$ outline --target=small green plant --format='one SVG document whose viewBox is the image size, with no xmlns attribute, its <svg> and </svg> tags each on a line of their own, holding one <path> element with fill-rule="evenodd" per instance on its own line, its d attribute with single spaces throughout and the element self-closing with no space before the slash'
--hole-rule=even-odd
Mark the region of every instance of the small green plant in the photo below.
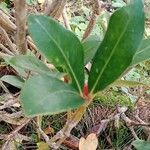
<svg viewBox="0 0 150 150">
<path fill-rule="evenodd" d="M 149 54 L 147 55 L 149 51 L 149 38 L 143 41 L 144 23 L 143 1 L 138 0 L 118 10 L 111 16 L 106 34 L 102 42 L 97 38 L 90 38 L 81 43 L 77 37 L 72 32 L 67 30 L 52 18 L 41 15 L 29 15 L 28 20 L 28 29 L 33 40 L 43 56 L 47 58 L 48 62 L 53 64 L 58 69 L 57 72 L 52 71 L 44 64 L 34 56 L 25 55 L 6 58 L 5 61 L 14 67 L 24 79 L 28 76 L 27 70 L 32 71 L 32 75 L 29 79 L 16 82 L 18 79 L 11 76 L 5 76 L 0 79 L 7 82 L 16 83 L 19 88 L 22 87 L 20 97 L 23 109 L 27 116 L 32 116 L 48 114 L 54 114 L 71 110 L 75 108 L 82 107 L 86 108 L 92 101 L 99 92 L 105 89 L 113 83 L 120 84 L 120 83 L 125 84 L 124 82 L 115 82 L 123 73 L 127 68 L 149 58 Z M 88 81 L 85 80 L 84 66 L 89 62 L 93 63 L 88 75 Z M 134 85 L 139 85 L 139 83 L 131 83 Z M 67 83 L 62 81 L 62 76 Z"/>
<path fill-rule="evenodd" d="M 72 129 L 80 120 L 87 107 L 92 102 L 99 92 L 114 84 L 115 85 L 141 85 L 137 82 L 118 81 L 125 71 L 141 61 L 144 61 L 150 58 L 149 49 L 149 43 L 150 39 L 143 40 L 144 26 L 144 19 L 145 19 L 142 0 L 134 0 L 128 5 L 114 12 L 110 18 L 108 28 L 103 40 L 102 42 L 96 38 L 88 39 L 82 42 L 72 32 L 67 30 L 55 20 L 49 17 L 41 15 L 29 15 L 28 20 L 28 30 L 40 53 L 46 58 L 48 62 L 54 65 L 57 71 L 50 70 L 44 63 L 33 56 L 25 55 L 5 58 L 6 62 L 15 68 L 23 79 L 16 82 L 18 79 L 11 76 L 3 77 L 0 80 L 6 81 L 10 80 L 15 82 L 17 87 L 21 87 L 21 93 L 20 98 L 23 110 L 26 115 L 31 117 L 40 115 L 53 114 L 69 111 L 73 109 L 78 108 L 73 114 L 72 118 L 67 123 L 61 131 L 68 132 L 63 135 L 68 135 Z M 90 61 L 92 66 L 89 72 L 87 82 L 85 79 L 85 73 L 84 66 Z M 32 75 L 28 78 L 25 78 L 30 74 Z M 32 72 L 28 72 L 29 69 Z"/>
</svg>

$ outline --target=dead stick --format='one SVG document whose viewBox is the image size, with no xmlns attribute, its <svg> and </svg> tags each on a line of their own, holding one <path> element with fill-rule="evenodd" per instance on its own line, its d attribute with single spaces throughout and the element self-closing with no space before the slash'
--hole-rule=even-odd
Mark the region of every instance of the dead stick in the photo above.
<svg viewBox="0 0 150 150">
<path fill-rule="evenodd" d="M 91 33 L 96 23 L 97 16 L 99 15 L 100 11 L 100 4 L 99 0 L 93 0 L 93 8 L 91 18 L 85 31 L 83 36 L 82 41 L 86 39 Z"/>
<path fill-rule="evenodd" d="M 16 98 L 15 99 L 11 99 L 7 101 L 9 102 L 5 102 L 1 107 L 0 105 L 0 110 L 7 108 L 17 103 L 18 102 L 20 101 Z"/>
<path fill-rule="evenodd" d="M 10 93 L 6 86 L 4 85 L 2 81 L 0 81 L 0 88 L 1 86 L 3 90 L 8 94 Z"/>
<path fill-rule="evenodd" d="M 56 146 L 52 148 L 60 147 L 60 146 L 66 139 L 66 138 L 70 136 L 70 133 L 73 128 L 78 124 L 81 119 L 83 115 L 86 110 L 86 107 L 90 104 L 90 100 L 87 104 L 87 105 L 82 106 L 78 109 L 77 110 L 73 116 L 72 116 L 71 120 L 68 120 L 66 124 L 63 128 L 63 129 L 58 132 L 52 139 L 50 139 L 49 143 L 50 145 L 54 145 Z"/>
<path fill-rule="evenodd" d="M 5 45 L 0 44 L 0 49 L 1 49 L 5 52 L 10 55 L 14 55 L 11 51 L 4 46 Z"/>
<path fill-rule="evenodd" d="M 16 38 L 16 42 L 17 48 L 20 54 L 26 54 L 27 50 L 27 46 L 26 33 L 26 1 L 24 0 L 16 0 L 14 1 L 15 7 L 15 11 L 16 9 L 15 13 L 16 21 L 17 29 Z"/>
<path fill-rule="evenodd" d="M 44 14 L 47 15 L 48 15 L 56 19 L 59 19 L 61 15 L 66 4 L 66 0 L 51 0 L 53 1 L 48 1 L 47 8 L 46 6 Z"/>
<path fill-rule="evenodd" d="M 6 31 L 1 27 L 0 28 L 0 33 L 2 34 L 6 41 L 9 47 L 14 54 L 15 54 L 19 53 L 17 52 L 14 45 L 10 39 Z"/>
<path fill-rule="evenodd" d="M 16 29 L 16 25 L 10 20 L 8 15 L 6 15 L 1 9 L 0 11 L 0 26 L 6 30 L 6 31 L 10 32 L 14 32 Z"/>
<path fill-rule="evenodd" d="M 29 123 L 30 119 L 25 119 L 25 121 L 21 124 L 23 125 L 18 126 L 14 131 L 9 134 L 6 140 L 6 141 L 2 147 L 2 150 L 7 150 L 7 145 L 9 144 L 10 140 L 12 140 L 15 134 L 16 136 L 17 132 L 19 132 L 25 125 Z"/>
</svg>

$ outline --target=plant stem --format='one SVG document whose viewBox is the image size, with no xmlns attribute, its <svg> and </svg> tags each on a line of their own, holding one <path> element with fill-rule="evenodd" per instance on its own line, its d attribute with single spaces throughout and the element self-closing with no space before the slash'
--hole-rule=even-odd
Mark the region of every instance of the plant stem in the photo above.
<svg viewBox="0 0 150 150">
<path fill-rule="evenodd" d="M 41 129 L 42 121 L 42 116 L 38 115 L 40 116 L 37 116 L 37 124 L 40 129 Z M 40 142 L 41 135 L 38 129 L 37 133 L 38 131 L 38 139 Z"/>
<path fill-rule="evenodd" d="M 77 125 L 82 118 L 82 115 L 83 117 L 85 110 L 86 112 L 86 109 L 92 101 L 93 99 L 93 98 L 89 96 L 84 99 L 86 99 L 86 103 L 75 111 L 75 112 L 72 116 L 70 120 L 68 120 L 65 126 L 51 139 L 49 143 L 50 145 L 54 145 L 58 148 L 63 142 L 65 139 L 66 141 L 66 138 L 70 136 L 70 133 L 73 128 Z M 54 143 L 57 141 L 57 142 L 55 145 Z"/>
<path fill-rule="evenodd" d="M 27 20 L 26 16 L 27 14 L 26 5 L 26 1 L 24 0 L 16 0 L 14 1 L 15 7 L 15 11 L 16 23 L 17 27 L 16 40 L 16 45 L 19 52 L 19 54 L 26 54 L 27 50 L 27 46 L 26 31 L 26 18 Z"/>
</svg>

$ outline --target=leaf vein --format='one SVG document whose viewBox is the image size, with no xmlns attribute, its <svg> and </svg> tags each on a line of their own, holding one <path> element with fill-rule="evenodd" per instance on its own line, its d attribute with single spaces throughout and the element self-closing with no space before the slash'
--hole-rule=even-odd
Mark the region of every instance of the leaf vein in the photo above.
<svg viewBox="0 0 150 150">
<path fill-rule="evenodd" d="M 56 46 L 57 46 L 59 50 L 62 54 L 70 70 L 75 81 L 80 92 L 81 94 L 82 92 L 82 91 L 79 83 L 72 68 L 66 56 L 61 48 L 57 43 L 55 39 L 53 39 L 51 35 L 49 33 L 39 21 L 38 19 L 35 19 L 36 21 L 47 34 L 50 39 L 52 39 Z"/>
<path fill-rule="evenodd" d="M 111 58 L 115 52 L 115 50 L 118 45 L 126 30 L 130 22 L 131 18 L 129 19 L 128 19 L 127 23 L 122 33 L 121 35 L 120 33 L 120 36 L 113 49 L 112 48 L 112 53 L 111 51 L 110 55 L 107 60 L 104 66 L 100 72 L 96 81 L 95 82 L 95 83 L 91 91 L 92 94 L 95 89 L 101 77 L 109 62 Z"/>
</svg>

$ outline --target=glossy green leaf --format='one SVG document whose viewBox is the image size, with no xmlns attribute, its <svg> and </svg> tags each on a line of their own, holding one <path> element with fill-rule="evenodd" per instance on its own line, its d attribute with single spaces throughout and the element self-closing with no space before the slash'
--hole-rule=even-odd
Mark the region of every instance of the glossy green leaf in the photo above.
<svg viewBox="0 0 150 150">
<path fill-rule="evenodd" d="M 56 72 L 52 72 L 44 63 L 35 57 L 27 55 L 18 55 L 20 56 L 15 56 L 10 59 L 9 62 L 15 66 L 23 69 L 39 73 L 43 73 L 51 76 L 57 77 L 61 76 L 61 74 Z"/>
<path fill-rule="evenodd" d="M 122 87 L 122 86 L 126 87 L 130 87 L 143 86 L 149 86 L 147 84 L 140 82 L 135 81 L 121 80 L 117 80 L 110 86 L 117 86 Z"/>
<path fill-rule="evenodd" d="M 144 17 L 143 4 L 142 0 L 134 0 L 134 2 L 129 5 L 118 10 L 111 16 L 106 34 L 93 59 L 93 63 L 89 77 L 89 88 L 91 93 L 95 93 L 105 88 L 110 84 L 116 80 L 127 68 L 131 63 L 134 55 L 143 37 L 144 27 Z"/>
<path fill-rule="evenodd" d="M 78 107 L 82 105 L 84 102 L 84 101 L 80 96 L 78 92 L 68 84 L 66 84 L 56 78 L 50 77 L 52 76 L 42 75 L 36 75 L 29 78 L 23 87 L 21 93 L 21 101 L 23 108 L 24 111 L 27 116 L 45 115 L 48 114 L 54 114 L 67 111 Z"/>
<path fill-rule="evenodd" d="M 82 45 L 79 40 L 73 33 L 66 29 L 56 21 L 48 17 L 40 15 L 30 15 L 28 19 L 28 23 L 29 31 L 31 34 L 31 36 L 39 50 L 42 54 L 44 54 L 47 59 L 57 67 L 61 67 L 65 68 L 70 75 L 72 80 L 72 84 L 74 88 L 78 90 L 81 94 L 84 82 L 84 56 L 83 49 Z"/>
<path fill-rule="evenodd" d="M 133 58 L 132 65 L 138 64 L 139 63 L 143 61 L 145 61 L 149 59 L 150 59 L 150 39 L 146 39 L 144 40 L 143 40 L 139 48 L 135 54 Z"/>
<path fill-rule="evenodd" d="M 24 84 L 24 80 L 19 77 L 11 75 L 6 75 L 2 77 L 1 76 L 0 80 L 8 83 L 18 88 L 22 88 L 23 84 Z"/>
<path fill-rule="evenodd" d="M 89 62 L 91 61 L 95 54 L 100 44 L 100 41 L 98 37 L 96 36 L 91 36 L 85 40 L 82 44 L 84 49 L 84 63 L 85 65 Z"/>
<path fill-rule="evenodd" d="M 15 56 L 10 59 L 10 62 L 14 65 L 18 67 L 22 68 L 26 70 L 29 70 L 37 72 L 47 72 L 51 70 L 46 66 L 46 65 L 42 63 L 43 62 L 39 60 L 35 57 L 26 55 L 18 55 L 20 56 Z"/>
<path fill-rule="evenodd" d="M 135 146 L 134 147 L 138 150 L 150 150 L 150 142 L 142 140 L 136 140 L 131 144 Z"/>
<path fill-rule="evenodd" d="M 15 56 L 6 56 L 2 57 L 4 58 L 6 64 L 9 65 L 15 69 L 19 75 L 19 76 L 24 77 L 28 76 L 27 75 L 26 71 L 22 68 L 15 66 L 11 61 L 11 59 Z"/>
</svg>

